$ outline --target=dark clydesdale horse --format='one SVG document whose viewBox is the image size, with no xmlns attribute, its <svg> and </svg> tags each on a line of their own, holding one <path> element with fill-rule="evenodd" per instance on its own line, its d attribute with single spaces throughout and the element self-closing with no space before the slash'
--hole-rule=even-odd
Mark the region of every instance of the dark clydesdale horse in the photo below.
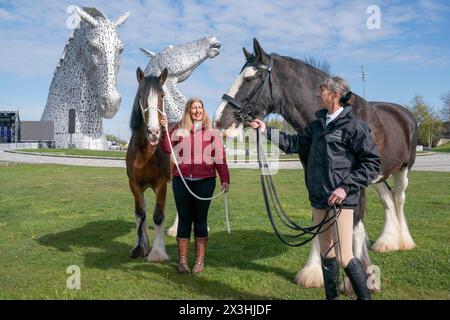
<svg viewBox="0 0 450 320">
<path fill-rule="evenodd" d="M 246 63 L 216 111 L 215 124 L 217 128 L 232 132 L 234 128 L 242 128 L 248 125 L 252 118 L 262 118 L 271 113 L 278 113 L 293 127 L 300 132 L 307 124 L 315 120 L 315 112 L 321 109 L 316 94 L 320 84 L 330 75 L 303 61 L 274 54 L 267 54 L 254 38 L 254 54 L 250 54 L 244 47 Z M 381 235 L 371 248 L 378 252 L 413 249 L 415 244 L 409 232 L 404 213 L 405 193 L 408 183 L 408 173 L 415 162 L 417 138 L 417 124 L 412 114 L 400 105 L 384 102 L 369 102 L 356 95 L 351 102 L 354 114 L 368 123 L 381 154 L 381 173 L 372 183 L 383 204 L 385 212 L 384 228 Z M 316 237 L 306 266 L 296 275 L 296 282 L 306 287 L 320 287 L 323 283 L 319 245 Z M 362 220 L 365 203 L 364 192 L 362 192 L 359 205 L 355 212 L 354 239 L 354 253 L 362 262 L 365 267 L 371 266 L 367 251 L 366 236 Z M 392 176 L 395 184 L 394 190 L 385 181 Z M 299 155 L 304 168 L 306 168 L 307 155 Z"/>
</svg>

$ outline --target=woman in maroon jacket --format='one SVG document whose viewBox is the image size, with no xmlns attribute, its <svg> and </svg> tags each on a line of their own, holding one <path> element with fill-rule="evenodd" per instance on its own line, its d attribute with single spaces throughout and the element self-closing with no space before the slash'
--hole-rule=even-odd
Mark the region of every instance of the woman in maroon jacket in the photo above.
<svg viewBox="0 0 450 320">
<path fill-rule="evenodd" d="M 223 145 L 221 140 L 211 127 L 211 121 L 203 106 L 203 102 L 197 98 L 192 98 L 187 102 L 181 122 L 174 126 L 169 135 L 171 143 L 179 164 L 180 173 L 174 164 L 173 171 L 173 191 L 179 218 L 177 234 L 177 242 L 179 259 L 178 272 L 183 273 L 190 273 L 187 261 L 192 224 L 194 224 L 194 229 L 196 258 L 192 271 L 194 273 L 202 272 L 204 267 L 204 261 L 208 236 L 207 215 L 211 200 L 200 200 L 190 194 L 180 177 L 182 176 L 193 193 L 202 198 L 208 198 L 213 195 L 216 184 L 216 170 L 220 177 L 222 188 L 226 193 L 229 188 L 230 179 Z M 171 153 L 170 146 L 164 129 L 161 144 L 164 152 Z M 164 116 L 161 121 L 164 128 L 168 121 Z"/>
</svg>

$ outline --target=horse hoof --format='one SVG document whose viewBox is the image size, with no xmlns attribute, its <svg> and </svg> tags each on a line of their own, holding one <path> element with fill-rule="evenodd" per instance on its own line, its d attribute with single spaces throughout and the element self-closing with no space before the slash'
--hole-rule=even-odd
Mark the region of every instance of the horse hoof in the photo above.
<svg viewBox="0 0 450 320">
<path fill-rule="evenodd" d="M 408 233 L 401 236 L 400 246 L 400 250 L 411 250 L 415 248 L 416 246 L 416 245 L 412 238 L 409 234 L 409 231 Z"/>
<path fill-rule="evenodd" d="M 397 238 L 391 237 L 380 237 L 371 247 L 375 252 L 382 253 L 394 251 L 398 251 L 400 248 L 399 240 Z"/>
<path fill-rule="evenodd" d="M 151 254 L 148 254 L 147 259 L 149 262 L 159 262 L 166 261 L 170 259 L 166 252 L 162 250 L 153 250 L 149 253 Z"/>
<path fill-rule="evenodd" d="M 130 255 L 130 258 L 135 259 L 141 257 L 147 257 L 150 251 L 150 250 L 144 248 L 140 246 L 136 246 L 138 247 L 133 248 Z"/>
<path fill-rule="evenodd" d="M 316 264 L 308 266 L 307 266 L 298 272 L 295 278 L 295 282 L 299 285 L 306 288 L 319 288 L 323 286 L 323 280 L 322 269 L 320 265 Z"/>
</svg>

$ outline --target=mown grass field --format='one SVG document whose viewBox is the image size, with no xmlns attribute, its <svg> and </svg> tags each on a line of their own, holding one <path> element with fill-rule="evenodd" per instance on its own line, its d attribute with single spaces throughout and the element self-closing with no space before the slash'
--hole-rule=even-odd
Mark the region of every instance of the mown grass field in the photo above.
<svg viewBox="0 0 450 320">
<path fill-rule="evenodd" d="M 59 148 L 57 149 L 23 149 L 18 151 L 24 152 L 39 153 L 59 155 L 66 156 L 76 156 L 97 157 L 112 157 L 125 158 L 127 152 L 123 151 L 104 151 L 98 150 L 76 149 L 69 149 Z"/>
<path fill-rule="evenodd" d="M 213 201 L 210 211 L 210 230 L 205 273 L 198 275 L 181 275 L 176 273 L 176 239 L 166 237 L 167 250 L 171 261 L 151 265 L 145 259 L 133 260 L 128 257 L 135 240 L 134 206 L 124 169 L 62 166 L 56 165 L 5 165 L 0 164 L 0 299 L 324 299 L 323 289 L 304 289 L 294 284 L 294 278 L 300 266 L 305 264 L 311 246 L 292 248 L 283 245 L 274 235 L 266 215 L 260 188 L 258 170 L 231 170 L 232 185 L 228 198 L 232 234 L 226 233 L 223 198 Z M 450 299 L 450 215 L 450 173 L 413 172 L 411 176 L 406 209 L 410 230 L 418 246 L 415 250 L 380 254 L 370 252 L 372 262 L 381 268 L 381 292 L 374 295 L 373 299 Z M 310 214 L 302 171 L 282 170 L 274 177 L 283 204 L 292 217 L 303 224 L 310 224 Z M 381 231 L 383 223 L 382 208 L 373 191 L 369 189 L 366 225 L 370 238 L 374 241 Z M 67 269 L 71 264 L 81 267 L 81 290 L 66 289 Z M 173 196 L 169 189 L 167 205 L 168 222 L 172 223 L 175 212 Z M 154 199 L 153 194 L 147 191 L 147 203 L 152 213 Z M 192 247 L 190 261 L 194 261 Z M 152 239 L 153 230 L 148 232 Z"/>
</svg>

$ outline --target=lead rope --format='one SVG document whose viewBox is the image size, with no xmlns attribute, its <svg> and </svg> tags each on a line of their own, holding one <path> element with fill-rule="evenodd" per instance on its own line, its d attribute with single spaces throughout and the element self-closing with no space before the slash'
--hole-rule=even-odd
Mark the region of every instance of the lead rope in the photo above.
<svg viewBox="0 0 450 320">
<path fill-rule="evenodd" d="M 317 235 L 326 231 L 336 223 L 336 219 L 343 207 L 334 205 L 330 207 L 323 219 L 318 224 L 308 227 L 303 227 L 291 221 L 283 209 L 283 208 L 279 200 L 268 166 L 267 160 L 265 157 L 259 136 L 260 134 L 259 129 L 256 129 L 257 137 L 258 159 L 259 164 L 262 189 L 269 219 L 274 230 L 279 239 L 286 245 L 295 247 L 302 246 L 313 239 Z M 293 230 L 299 231 L 299 233 L 294 235 L 286 235 L 281 233 L 278 229 L 275 223 L 271 207 L 271 203 L 275 212 L 283 223 L 284 225 Z M 307 234 L 311 236 L 305 240 L 295 243 L 289 241 L 284 237 L 293 238 L 297 238 L 302 237 Z M 331 210 L 332 215 L 328 214 Z M 325 226 L 328 222 L 330 225 Z M 332 245 L 335 246 L 337 242 Z M 281 210 L 282 216 L 280 213 Z"/>
<path fill-rule="evenodd" d="M 195 194 L 189 187 L 183 176 L 179 167 L 178 161 L 177 161 L 170 138 L 170 135 L 167 123 L 164 127 L 166 131 L 166 134 L 171 152 L 172 158 L 180 175 L 180 177 L 189 193 L 196 198 L 200 200 L 205 201 L 212 200 L 218 197 L 225 192 L 222 190 L 217 194 L 211 197 L 201 197 Z M 227 194 L 225 193 L 224 201 L 225 205 L 225 214 L 227 230 L 229 234 L 231 233 L 230 228 L 228 211 L 227 198 Z M 160 110 L 156 107 L 154 107 L 157 111 L 165 117 L 167 118 L 166 113 Z"/>
</svg>

